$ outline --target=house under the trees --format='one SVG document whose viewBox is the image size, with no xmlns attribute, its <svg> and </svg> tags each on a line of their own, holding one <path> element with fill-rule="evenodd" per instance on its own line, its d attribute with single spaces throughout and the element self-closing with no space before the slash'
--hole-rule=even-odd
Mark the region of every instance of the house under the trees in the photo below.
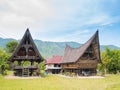
<svg viewBox="0 0 120 90">
<path fill-rule="evenodd" d="M 27 29 L 22 39 L 18 45 L 14 52 L 10 58 L 10 62 L 14 63 L 15 64 L 16 64 L 14 68 L 15 74 L 15 75 L 20 76 L 32 76 L 33 74 L 37 74 L 38 69 L 39 69 L 38 65 L 43 59 L 43 58 L 39 52 L 35 44 L 29 31 L 29 29 Z"/>
<path fill-rule="evenodd" d="M 99 40 L 98 31 L 96 31 L 96 32 L 86 43 L 81 46 L 77 48 L 73 48 L 67 45 L 66 46 L 64 53 L 64 55 L 62 61 L 61 60 L 62 70 L 64 72 L 69 72 L 74 73 L 78 75 L 94 75 L 96 74 L 96 70 L 98 63 L 102 62 L 101 61 L 100 54 L 100 49 Z"/>
</svg>

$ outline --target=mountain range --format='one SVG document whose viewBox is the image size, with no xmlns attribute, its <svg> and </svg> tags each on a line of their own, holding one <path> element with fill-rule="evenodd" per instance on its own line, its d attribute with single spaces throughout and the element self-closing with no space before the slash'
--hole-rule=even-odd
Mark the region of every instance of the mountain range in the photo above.
<svg viewBox="0 0 120 90">
<path fill-rule="evenodd" d="M 53 42 L 47 41 L 37 40 L 35 39 L 34 41 L 36 45 L 38 48 L 38 49 L 43 57 L 46 58 L 52 57 L 52 55 L 63 55 L 64 53 L 64 51 L 66 44 L 70 45 L 70 46 L 75 48 L 80 46 L 83 44 L 76 42 Z M 11 38 L 7 38 L 3 39 L 5 38 L 0 38 L 0 47 L 6 48 L 5 47 L 7 42 L 8 43 L 9 41 L 16 40 Z M 111 49 L 120 49 L 120 47 L 113 45 L 100 45 L 100 47 L 101 51 L 105 50 L 105 47 L 109 47 Z"/>
</svg>

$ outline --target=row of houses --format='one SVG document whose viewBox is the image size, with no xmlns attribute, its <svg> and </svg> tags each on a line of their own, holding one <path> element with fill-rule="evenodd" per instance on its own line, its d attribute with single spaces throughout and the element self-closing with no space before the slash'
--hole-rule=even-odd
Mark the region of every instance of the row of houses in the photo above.
<svg viewBox="0 0 120 90">
<path fill-rule="evenodd" d="M 77 48 L 73 48 L 68 45 L 66 45 L 66 47 L 64 51 L 64 55 L 63 56 L 59 56 L 53 55 L 53 57 L 46 59 L 45 63 L 46 65 L 46 71 L 49 73 L 57 74 L 61 72 L 67 72 L 74 73 L 78 75 L 88 74 L 90 75 L 94 75 L 96 74 L 96 70 L 98 63 L 101 63 L 100 55 L 100 51 L 99 40 L 98 31 L 96 31 L 94 35 L 84 44 L 81 46 Z M 14 68 L 15 74 L 18 76 L 32 76 L 34 72 L 34 71 L 38 71 L 36 70 L 40 68 L 34 63 L 38 63 L 38 64 L 44 60 L 44 59 L 39 52 L 35 44 L 29 31 L 29 29 L 27 29 L 22 39 L 18 45 L 14 52 L 10 58 L 10 62 L 14 63 L 16 61 L 18 62 L 16 66 Z M 28 61 L 30 62 L 30 65 L 24 66 L 23 67 L 22 62 L 25 62 Z"/>
<path fill-rule="evenodd" d="M 51 58 L 46 60 L 46 70 L 50 73 L 57 74 L 55 73 L 65 72 L 69 72 L 74 73 L 80 75 L 88 74 L 89 75 L 94 75 L 96 74 L 96 70 L 98 63 L 101 63 L 100 52 L 99 39 L 98 35 L 98 31 L 96 31 L 96 32 L 86 43 L 81 46 L 77 48 L 73 48 L 68 45 L 67 44 L 64 52 L 64 56 L 63 57 L 61 56 L 54 56 Z"/>
</svg>

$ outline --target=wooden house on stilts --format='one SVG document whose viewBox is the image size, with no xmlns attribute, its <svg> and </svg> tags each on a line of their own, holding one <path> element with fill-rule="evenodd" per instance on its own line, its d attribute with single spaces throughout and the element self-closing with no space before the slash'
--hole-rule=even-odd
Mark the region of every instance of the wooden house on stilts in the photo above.
<svg viewBox="0 0 120 90">
<path fill-rule="evenodd" d="M 102 62 L 101 61 L 100 54 L 100 49 L 99 40 L 98 31 L 96 31 L 96 32 L 86 43 L 81 46 L 77 48 L 73 48 L 67 45 L 66 46 L 64 53 L 64 54 L 63 58 L 61 62 L 62 68 L 62 72 L 69 72 L 74 73 L 78 75 L 94 75 L 96 74 L 96 70 L 98 63 Z"/>
<path fill-rule="evenodd" d="M 36 65 L 38 64 L 34 65 L 35 62 L 39 64 L 43 59 L 36 46 L 29 31 L 29 29 L 27 29 L 22 39 L 18 45 L 14 52 L 10 58 L 10 62 L 14 63 L 16 60 L 17 64 L 14 68 L 15 74 L 15 75 L 20 76 L 32 76 L 34 71 L 39 69 L 38 65 Z M 25 66 L 22 65 L 23 62 L 29 62 L 29 65 Z"/>
</svg>

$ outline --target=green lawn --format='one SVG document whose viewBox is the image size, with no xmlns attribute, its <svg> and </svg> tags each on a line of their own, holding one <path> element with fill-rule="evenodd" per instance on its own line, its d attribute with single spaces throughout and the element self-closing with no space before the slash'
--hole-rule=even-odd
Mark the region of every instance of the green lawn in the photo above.
<svg viewBox="0 0 120 90">
<path fill-rule="evenodd" d="M 0 77 L 0 90 L 120 90 L 120 74 L 116 75 L 108 75 L 104 78 L 68 78 L 62 77 L 55 75 L 48 75 L 48 76 L 44 78 L 28 79 L 7 79 L 1 76 Z"/>
</svg>

